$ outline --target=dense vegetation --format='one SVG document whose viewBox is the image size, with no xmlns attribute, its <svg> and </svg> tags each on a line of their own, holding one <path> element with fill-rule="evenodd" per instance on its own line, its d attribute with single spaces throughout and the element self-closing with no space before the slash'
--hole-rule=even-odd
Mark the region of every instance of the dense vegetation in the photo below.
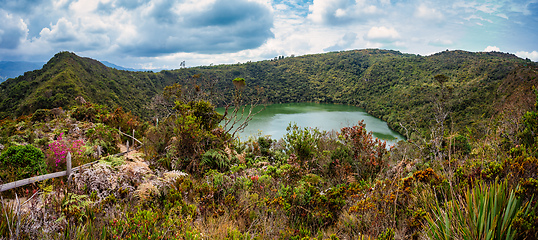
<svg viewBox="0 0 538 240">
<path fill-rule="evenodd" d="M 426 57 L 381 50 L 361 50 L 281 59 L 252 63 L 183 69 L 153 73 L 134 73 L 109 69 L 92 60 L 79 58 L 69 53 L 59 53 L 43 68 L 2 84 L 2 115 L 11 116 L 0 121 L 0 160 L 4 163 L 0 169 L 0 184 L 39 174 L 64 170 L 67 151 L 73 154 L 74 166 L 100 160 L 74 173 L 72 182 L 59 178 L 3 192 L 2 198 L 31 197 L 18 211 L 18 202 L 1 201 L 0 233 L 2 237 L 60 239 L 407 239 L 538 239 L 537 219 L 538 165 L 538 93 L 531 88 L 536 80 L 536 65 L 510 55 L 497 53 L 445 52 Z M 232 128 L 221 122 L 241 124 L 232 119 L 257 97 L 273 102 L 313 101 L 356 104 L 385 119 L 409 137 L 390 149 L 366 131 L 363 122 L 331 133 L 290 124 L 283 139 L 255 136 L 245 142 L 236 141 Z M 126 156 L 114 157 L 129 138 L 119 133 L 118 128 L 142 140 L 143 148 Z M 217 113 L 214 106 L 228 105 L 225 115 Z M 158 116 L 160 121 L 147 121 L 149 116 Z M 75 101 L 75 96 L 83 96 L 87 101 Z M 54 80 L 66 84 L 57 89 Z M 51 98 L 35 97 L 48 92 Z M 144 80 L 152 88 L 142 88 Z M 18 88 L 27 92 L 11 92 Z"/>
<path fill-rule="evenodd" d="M 68 52 L 57 53 L 43 68 L 0 84 L 0 118 L 13 117 L 32 113 L 38 109 L 49 109 L 74 105 L 76 96 L 81 96 L 89 102 L 109 106 L 113 108 L 120 107 L 145 119 L 153 116 L 148 109 L 148 103 L 167 86 L 177 83 L 185 87 L 196 85 L 209 89 L 214 93 L 213 103 L 219 107 L 231 102 L 235 89 L 230 80 L 239 77 L 245 79 L 250 87 L 245 90 L 246 95 L 259 97 L 267 103 L 306 102 L 338 103 L 355 105 L 365 109 L 371 114 L 388 122 L 390 127 L 401 133 L 406 131 L 401 127 L 424 129 L 435 121 L 436 104 L 442 101 L 445 111 L 453 112 L 449 124 L 459 130 L 470 124 L 479 125 L 503 111 L 521 114 L 532 107 L 533 94 L 530 89 L 536 82 L 536 63 L 519 59 L 513 55 L 500 53 L 475 53 L 460 51 L 446 51 L 426 57 L 385 50 L 369 49 L 292 57 L 240 64 L 201 67 L 162 71 L 158 73 L 123 71 L 109 68 L 94 60 L 80 57 Z M 448 77 L 442 85 L 433 79 L 439 74 Z M 439 94 L 440 89 L 444 89 L 443 100 Z"/>
</svg>

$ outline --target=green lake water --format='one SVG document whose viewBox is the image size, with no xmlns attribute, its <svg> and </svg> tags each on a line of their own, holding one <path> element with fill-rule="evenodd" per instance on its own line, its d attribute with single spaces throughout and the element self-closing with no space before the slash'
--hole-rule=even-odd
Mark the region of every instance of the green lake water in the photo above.
<svg viewBox="0 0 538 240">
<path fill-rule="evenodd" d="M 289 103 L 285 104 L 275 104 L 269 105 L 261 112 L 255 115 L 243 132 L 239 133 L 240 140 L 247 140 L 249 136 L 264 135 L 269 135 L 274 139 L 281 139 L 286 133 L 286 129 L 289 123 L 295 123 L 300 127 L 309 127 L 327 131 L 334 130 L 339 131 L 341 128 L 356 125 L 359 121 L 364 120 L 367 131 L 371 132 L 376 137 L 386 141 L 389 146 L 393 145 L 400 140 L 406 140 L 403 136 L 392 130 L 388 127 L 387 123 L 366 113 L 364 110 L 353 106 L 345 105 L 306 103 Z M 222 113 L 224 109 L 216 109 Z"/>
</svg>

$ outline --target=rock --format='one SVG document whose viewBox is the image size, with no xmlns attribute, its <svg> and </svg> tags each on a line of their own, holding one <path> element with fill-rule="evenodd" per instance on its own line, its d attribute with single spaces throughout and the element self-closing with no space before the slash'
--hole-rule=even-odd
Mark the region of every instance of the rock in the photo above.
<svg viewBox="0 0 538 240">
<path fill-rule="evenodd" d="M 85 99 L 81 96 L 76 97 L 75 99 L 77 102 L 78 103 L 81 105 L 83 105 L 87 103 Z"/>
</svg>

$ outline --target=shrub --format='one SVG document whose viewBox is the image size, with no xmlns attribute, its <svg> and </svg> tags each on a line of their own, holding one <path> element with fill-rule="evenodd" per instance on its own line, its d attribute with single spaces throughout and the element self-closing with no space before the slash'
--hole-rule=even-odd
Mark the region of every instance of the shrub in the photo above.
<svg viewBox="0 0 538 240">
<path fill-rule="evenodd" d="M 386 143 L 376 138 L 374 139 L 372 134 L 366 131 L 366 126 L 362 120 L 355 126 L 342 128 L 340 136 L 344 141 L 346 145 L 351 147 L 353 154 L 354 163 L 353 165 L 359 177 L 365 179 L 375 177 L 384 166 L 386 166 L 386 162 L 383 157 L 387 152 Z"/>
<path fill-rule="evenodd" d="M 191 172 L 198 172 L 200 165 L 200 159 L 205 152 L 211 149 L 221 149 L 228 138 L 218 126 L 218 122 L 222 119 L 222 115 L 218 114 L 212 104 L 202 100 L 187 103 L 176 102 L 175 109 L 177 113 L 165 119 L 162 124 L 160 123 L 156 132 L 164 133 L 165 138 L 169 137 L 169 141 L 164 142 L 159 140 L 153 141 L 153 137 L 149 137 L 150 143 L 158 145 L 149 148 L 156 149 L 162 149 L 164 148 L 165 152 L 154 152 L 160 155 L 165 155 L 168 149 L 174 150 L 174 154 L 167 157 L 169 163 L 162 165 L 171 166 L 175 169 L 181 168 Z M 177 165 L 171 163 L 177 162 Z"/>
<path fill-rule="evenodd" d="M 140 137 L 139 134 L 143 133 L 146 129 L 148 125 L 141 122 L 139 118 L 130 112 L 126 112 L 120 107 L 113 112 L 108 114 L 103 114 L 101 117 L 101 121 L 107 125 L 113 128 L 119 128 L 123 131 L 130 134 L 132 130 L 135 130 L 135 137 Z"/>
<path fill-rule="evenodd" d="M 100 123 L 96 123 L 94 128 L 87 130 L 86 135 L 88 137 L 88 141 L 92 143 L 92 145 L 98 145 L 102 148 L 103 154 L 113 154 L 119 152 L 117 144 L 120 140 L 119 134 L 116 129 L 111 128 L 106 125 Z"/>
<path fill-rule="evenodd" d="M 79 121 L 88 121 L 93 122 L 98 121 L 99 117 L 99 112 L 102 107 L 91 105 L 93 104 L 85 104 L 85 105 L 74 107 L 72 114 L 71 112 L 71 117 L 72 117 Z"/>
<path fill-rule="evenodd" d="M 165 212 L 157 211 L 150 209 L 144 210 L 137 207 L 137 210 L 133 212 L 129 212 L 122 218 L 111 220 L 107 225 L 107 233 L 110 239 L 182 239 L 178 235 L 181 231 L 185 223 L 179 218 L 167 215 Z"/>
<path fill-rule="evenodd" d="M 312 160 L 316 156 L 318 148 L 318 144 L 321 134 L 318 129 L 305 128 L 301 128 L 294 124 L 293 125 L 290 123 L 286 130 L 288 130 L 284 137 L 285 146 L 288 154 L 294 154 L 297 158 L 302 168 L 305 163 Z"/>
<path fill-rule="evenodd" d="M 270 150 L 271 146 L 274 141 L 274 140 L 269 137 L 259 137 L 258 140 L 258 144 L 260 148 L 260 153 L 262 156 L 271 157 L 272 155 Z"/>
<path fill-rule="evenodd" d="M 73 140 L 62 139 L 63 133 L 60 133 L 57 140 L 50 143 L 47 152 L 47 157 L 52 161 L 49 166 L 50 167 L 59 170 L 65 165 L 68 152 L 72 152 L 71 153 L 72 158 L 79 157 L 84 153 L 84 143 L 82 139 L 71 141 Z"/>
<path fill-rule="evenodd" d="M 34 122 L 41 121 L 50 121 L 50 120 L 53 116 L 51 110 L 45 109 L 38 109 L 33 113 L 31 118 L 29 119 Z"/>
<path fill-rule="evenodd" d="M 467 137 L 459 134 L 455 136 L 454 140 L 453 147 L 456 152 L 460 152 L 467 155 L 471 153 L 471 145 L 470 145 Z"/>
<path fill-rule="evenodd" d="M 16 175 L 18 179 L 22 179 L 30 177 L 34 175 L 46 174 L 45 154 L 39 149 L 31 145 L 25 145 L 23 146 L 11 146 L 5 151 L 0 155 L 0 161 L 2 164 L 0 168 L 5 169 L 9 167 L 13 168 L 17 173 Z"/>
<path fill-rule="evenodd" d="M 346 203 L 346 199 L 357 191 L 356 185 L 352 184 L 347 185 L 342 184 L 321 192 L 318 188 L 311 184 L 300 180 L 297 186 L 282 186 L 278 192 L 278 196 L 268 202 L 269 205 L 275 204 L 283 208 L 290 219 L 294 224 L 311 229 L 317 229 L 327 227 L 336 223 Z"/>
</svg>

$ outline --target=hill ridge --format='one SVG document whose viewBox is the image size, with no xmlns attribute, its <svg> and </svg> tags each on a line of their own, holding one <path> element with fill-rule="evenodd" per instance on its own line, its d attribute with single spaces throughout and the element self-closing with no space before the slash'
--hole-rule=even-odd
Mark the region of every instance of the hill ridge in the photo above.
<svg viewBox="0 0 538 240">
<path fill-rule="evenodd" d="M 315 102 L 349 104 L 363 108 L 373 115 L 387 121 L 391 128 L 403 133 L 400 123 L 404 126 L 411 126 L 412 122 L 419 122 L 419 128 L 425 129 L 433 119 L 432 111 L 435 98 L 442 88 L 432 79 L 437 74 L 448 76 L 447 86 L 452 92 L 449 100 L 454 122 L 463 125 L 473 124 L 501 113 L 500 109 L 510 101 L 522 111 L 526 111 L 534 98 L 531 87 L 536 84 L 536 64 L 519 58 L 512 54 L 495 52 L 445 51 L 428 56 L 413 55 L 392 50 L 370 49 L 355 50 L 315 54 L 227 65 L 204 66 L 172 70 L 163 70 L 157 73 L 128 71 L 111 68 L 96 60 L 82 57 L 70 52 L 59 52 L 41 68 L 0 84 L 0 118 L 13 117 L 31 113 L 40 108 L 68 107 L 75 104 L 74 99 L 82 95 L 87 101 L 108 106 L 112 108 L 120 107 L 146 118 L 152 115 L 147 106 L 153 96 L 161 92 L 165 86 L 178 83 L 185 87 L 190 85 L 213 86 L 215 104 L 222 105 L 230 101 L 234 88 L 230 80 L 240 76 L 247 80 L 248 87 L 245 94 L 249 96 L 258 96 L 268 103 L 295 102 Z M 525 80 L 514 82 L 517 78 Z"/>
</svg>

